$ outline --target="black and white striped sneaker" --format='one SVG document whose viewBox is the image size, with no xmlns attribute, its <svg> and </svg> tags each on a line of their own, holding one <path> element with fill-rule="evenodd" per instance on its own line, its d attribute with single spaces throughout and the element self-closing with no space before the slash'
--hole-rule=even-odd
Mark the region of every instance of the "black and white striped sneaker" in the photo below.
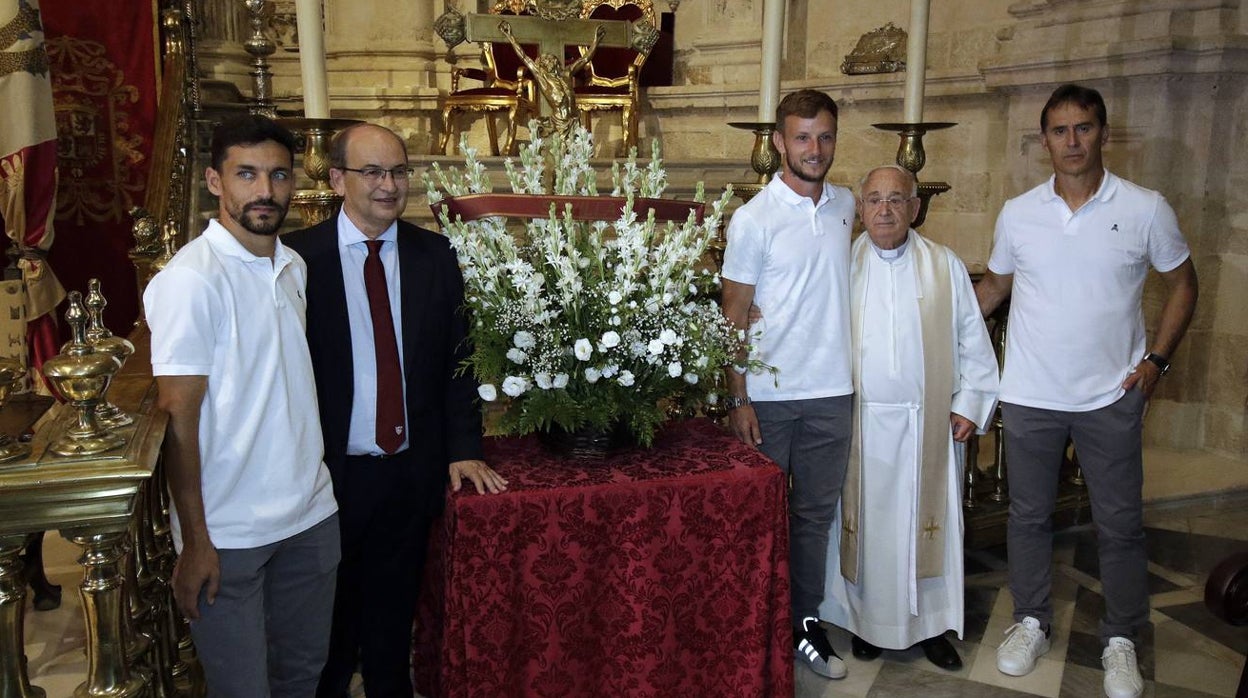
<svg viewBox="0 0 1248 698">
<path fill-rule="evenodd" d="M 794 640 L 795 656 L 804 661 L 816 673 L 831 679 L 845 678 L 847 672 L 846 665 L 832 647 L 823 629 L 818 623 L 818 619 L 814 617 L 803 618 L 801 629 L 794 629 Z"/>
</svg>

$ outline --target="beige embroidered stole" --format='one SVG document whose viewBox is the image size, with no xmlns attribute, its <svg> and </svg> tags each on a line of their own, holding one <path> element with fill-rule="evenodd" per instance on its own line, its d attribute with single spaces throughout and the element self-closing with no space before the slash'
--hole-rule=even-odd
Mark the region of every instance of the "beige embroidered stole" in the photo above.
<svg viewBox="0 0 1248 698">
<path fill-rule="evenodd" d="M 949 420 L 954 385 L 953 290 L 946 253 L 942 247 L 911 231 L 907 250 L 916 279 L 921 330 L 923 365 L 923 412 L 919 475 L 919 502 L 916 521 L 917 574 L 919 578 L 941 576 L 943 569 L 947 489 L 948 447 L 951 426 Z M 861 474 L 861 340 L 865 311 L 865 293 L 869 280 L 869 255 L 875 254 L 865 233 L 855 243 L 851 254 L 853 269 L 851 284 L 851 345 L 855 394 L 850 457 L 841 499 L 842 523 L 840 538 L 841 574 L 852 583 L 856 583 L 860 561 L 862 489 Z"/>
</svg>

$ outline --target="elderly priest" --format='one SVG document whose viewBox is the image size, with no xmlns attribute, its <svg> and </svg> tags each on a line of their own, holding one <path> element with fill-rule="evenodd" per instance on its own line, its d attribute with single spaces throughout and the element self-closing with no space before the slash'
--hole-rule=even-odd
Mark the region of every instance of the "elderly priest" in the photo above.
<svg viewBox="0 0 1248 698">
<path fill-rule="evenodd" d="M 869 171 L 860 188 L 858 211 L 867 231 L 852 248 L 851 327 L 855 400 L 853 443 L 840 509 L 830 537 L 825 596 L 819 617 L 853 633 L 853 655 L 872 660 L 884 649 L 904 649 L 920 643 L 928 659 L 941 668 L 958 669 L 962 661 L 944 633 L 951 629 L 961 635 L 963 626 L 962 524 L 960 502 L 963 443 L 990 419 L 998 391 L 997 365 L 966 268 L 951 250 L 928 240 L 910 228 L 919 211 L 916 180 L 910 172 L 894 165 Z"/>
</svg>

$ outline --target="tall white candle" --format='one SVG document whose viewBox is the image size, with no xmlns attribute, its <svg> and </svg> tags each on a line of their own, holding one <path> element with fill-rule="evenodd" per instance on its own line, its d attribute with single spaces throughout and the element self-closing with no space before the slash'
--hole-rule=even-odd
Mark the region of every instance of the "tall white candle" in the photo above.
<svg viewBox="0 0 1248 698">
<path fill-rule="evenodd" d="M 780 65 L 782 50 L 785 0 L 765 0 L 762 46 L 761 81 L 759 108 L 757 122 L 774 122 L 775 110 L 779 100 L 780 76 Z"/>
<path fill-rule="evenodd" d="M 911 17 L 908 37 L 903 115 L 904 123 L 921 123 L 923 118 L 923 107 L 929 11 L 929 0 L 911 0 Z"/>
<path fill-rule="evenodd" d="M 299 39 L 299 50 L 303 89 L 304 115 L 310 118 L 329 118 L 326 62 L 321 9 L 321 0 L 296 0 L 297 24 Z"/>
</svg>

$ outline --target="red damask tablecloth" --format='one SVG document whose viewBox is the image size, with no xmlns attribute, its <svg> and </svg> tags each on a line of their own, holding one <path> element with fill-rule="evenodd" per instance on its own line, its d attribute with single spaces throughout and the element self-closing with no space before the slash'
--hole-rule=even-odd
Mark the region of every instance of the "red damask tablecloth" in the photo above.
<svg viewBox="0 0 1248 698">
<path fill-rule="evenodd" d="M 414 664 L 417 690 L 430 697 L 640 697 L 792 696 L 793 690 L 785 478 L 774 464 L 705 420 L 691 420 L 671 426 L 657 437 L 654 447 L 584 465 L 549 455 L 532 437 L 487 439 L 487 459 L 510 483 L 506 494 L 484 496 L 465 490 L 448 498 L 446 513 L 435 531 L 417 623 Z"/>
</svg>

